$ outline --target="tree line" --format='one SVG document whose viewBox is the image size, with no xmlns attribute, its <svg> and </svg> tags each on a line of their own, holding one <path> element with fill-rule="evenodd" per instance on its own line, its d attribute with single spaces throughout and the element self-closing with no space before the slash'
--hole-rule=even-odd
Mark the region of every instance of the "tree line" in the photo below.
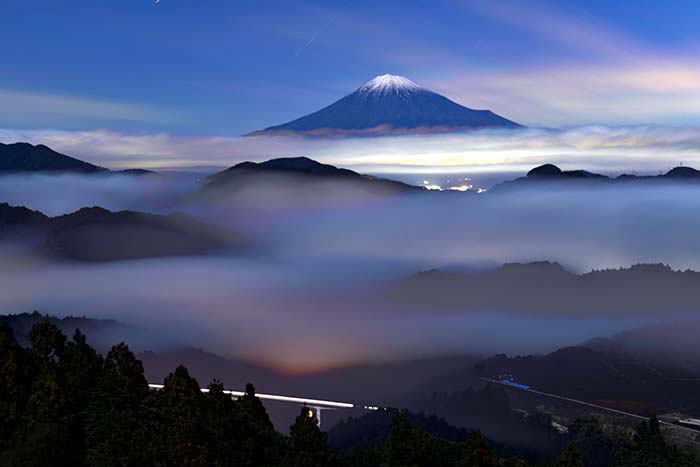
<svg viewBox="0 0 700 467">
<path fill-rule="evenodd" d="M 248 384 L 242 397 L 235 399 L 226 394 L 220 381 L 211 382 L 206 393 L 181 365 L 167 377 L 161 390 L 150 390 L 141 363 L 124 343 L 115 345 L 104 357 L 94 350 L 78 329 L 70 340 L 46 318 L 33 325 L 28 335 L 29 345 L 25 348 L 18 343 L 8 322 L 0 322 L 0 466 L 106 466 L 279 466 L 284 467 L 349 466 L 470 466 L 499 467 L 536 465 L 516 455 L 499 452 L 480 433 L 471 433 L 462 441 L 447 441 L 414 426 L 397 410 L 387 438 L 376 444 L 340 453 L 330 449 L 326 434 L 319 430 L 313 411 L 303 406 L 287 436 L 276 431 L 252 384 Z M 641 425 L 635 439 L 626 445 L 612 443 L 593 426 L 582 424 L 581 436 L 564 449 L 554 462 L 557 467 L 580 467 L 590 452 L 602 449 L 620 466 L 673 466 L 697 465 L 690 456 L 666 445 L 661 436 L 657 420 Z"/>
</svg>

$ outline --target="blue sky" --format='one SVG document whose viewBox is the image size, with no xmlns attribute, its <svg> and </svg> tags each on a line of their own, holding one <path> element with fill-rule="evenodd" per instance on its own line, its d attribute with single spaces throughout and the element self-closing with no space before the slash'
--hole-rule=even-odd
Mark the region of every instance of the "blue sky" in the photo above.
<svg viewBox="0 0 700 467">
<path fill-rule="evenodd" d="M 522 169 L 540 161 L 553 161 L 613 169 L 644 168 L 658 170 L 677 160 L 700 163 L 700 1 L 518 1 L 446 0 L 230 1 L 142 0 L 44 1 L 4 0 L 2 10 L 0 77 L 0 141 L 22 140 L 45 143 L 70 154 L 111 167 L 142 166 L 157 168 L 203 165 L 229 165 L 243 159 L 260 159 L 282 155 L 311 155 L 325 161 L 375 171 L 412 170 Z M 353 142 L 327 146 L 273 143 L 254 146 L 238 138 L 241 134 L 284 122 L 328 105 L 378 74 L 400 74 L 472 108 L 487 108 L 530 127 L 563 129 L 563 134 L 533 133 L 523 136 L 498 136 L 495 141 L 478 135 L 478 153 L 460 150 L 474 138 L 451 139 L 449 151 L 439 136 L 420 143 L 390 140 L 364 148 Z M 514 145 L 526 148 L 513 154 Z"/>
<path fill-rule="evenodd" d="M 488 108 L 529 125 L 564 126 L 593 123 L 699 123 L 700 113 L 689 104 L 700 102 L 700 70 L 696 57 L 700 51 L 699 2 L 507 1 L 492 2 L 472 1 L 209 1 L 161 0 L 159 4 L 147 0 L 113 1 L 7 1 L 3 2 L 3 58 L 0 62 L 0 102 L 13 111 L 0 115 L 0 125 L 7 128 L 113 129 L 119 131 L 163 131 L 176 134 L 233 136 L 287 120 L 324 106 L 382 72 L 404 75 L 468 106 Z"/>
</svg>

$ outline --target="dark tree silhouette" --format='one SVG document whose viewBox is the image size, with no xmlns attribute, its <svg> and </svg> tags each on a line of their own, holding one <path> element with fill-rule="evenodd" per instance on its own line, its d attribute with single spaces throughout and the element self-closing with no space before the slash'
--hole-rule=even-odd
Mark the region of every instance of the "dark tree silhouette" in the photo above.
<svg viewBox="0 0 700 467">
<path fill-rule="evenodd" d="M 225 393 L 223 383 L 214 380 L 203 394 L 198 383 L 182 365 L 165 378 L 163 390 L 150 390 L 144 376 L 142 365 L 124 343 L 112 347 L 104 359 L 89 346 L 84 335 L 77 330 L 70 341 L 47 319 L 41 319 L 30 329 L 27 349 L 20 346 L 8 324 L 0 321 L 0 466 L 92 467 L 181 466 L 320 467 L 324 466 L 443 467 L 459 466 L 480 467 L 527 467 L 528 463 L 517 456 L 504 456 L 481 434 L 462 431 L 433 416 L 415 415 L 392 410 L 375 412 L 341 425 L 346 440 L 354 440 L 362 445 L 337 454 L 330 449 L 326 433 L 321 432 L 311 409 L 304 407 L 291 428 L 289 437 L 276 432 L 265 409 L 252 384 L 248 384 L 244 395 L 235 400 Z M 639 425 L 633 439 L 611 440 L 595 421 L 577 421 L 571 428 L 570 444 L 558 455 L 554 466 L 569 467 L 615 465 L 621 467 L 688 467 L 700 465 L 691 453 L 666 445 L 656 416 Z M 487 398 L 496 397 L 497 406 L 503 406 L 500 393 L 487 393 Z M 362 430 L 362 435 L 352 434 L 353 430 Z"/>
<path fill-rule="evenodd" d="M 301 410 L 294 423 L 290 428 L 290 454 L 285 460 L 284 465 L 290 467 L 317 467 L 328 466 L 333 463 L 333 453 L 330 449 L 328 444 L 327 435 L 319 430 L 318 424 L 318 420 L 311 408 L 304 406 Z"/>
<path fill-rule="evenodd" d="M 146 464 L 145 450 L 148 433 L 143 429 L 146 416 L 143 405 L 148 393 L 148 386 L 143 374 L 143 367 L 140 361 L 136 359 L 125 344 L 121 343 L 110 350 L 105 359 L 102 376 L 98 382 L 90 404 L 86 421 L 86 440 L 89 447 L 87 451 L 87 464 L 91 466 L 137 466 Z"/>
<path fill-rule="evenodd" d="M 569 444 L 565 448 L 556 459 L 554 465 L 556 467 L 584 467 L 581 451 L 573 445 Z"/>
<path fill-rule="evenodd" d="M 496 450 L 491 445 L 487 438 L 482 433 L 474 433 L 465 440 L 463 450 L 463 465 L 477 467 L 495 467 L 500 465 L 500 457 Z"/>
<path fill-rule="evenodd" d="M 399 412 L 397 412 L 391 427 L 387 444 L 386 452 L 387 462 L 389 466 L 427 466 L 431 464 L 433 449 L 433 442 L 432 438 L 425 430 L 418 428 L 413 428 L 405 417 Z"/>
</svg>

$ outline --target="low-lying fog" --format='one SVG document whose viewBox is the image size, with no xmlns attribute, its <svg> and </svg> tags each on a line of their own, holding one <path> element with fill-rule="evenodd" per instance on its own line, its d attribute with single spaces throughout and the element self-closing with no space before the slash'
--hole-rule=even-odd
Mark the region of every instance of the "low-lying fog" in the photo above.
<svg viewBox="0 0 700 467">
<path fill-rule="evenodd" d="M 252 235 L 265 252 L 257 256 L 236 257 L 218 254 L 97 264 L 57 263 L 17 258 L 7 244 L 2 248 L 0 314 L 37 310 L 47 314 L 107 317 L 147 327 L 170 339 L 228 356 L 249 359 L 292 371 L 304 371 L 350 363 L 455 353 L 518 353 L 543 352 L 669 318 L 663 309 L 654 314 L 615 316 L 556 316 L 507 311 L 440 314 L 429 309 L 410 312 L 387 305 L 375 296 L 383 287 L 424 269 L 475 270 L 513 261 L 557 260 L 573 272 L 625 266 L 640 262 L 664 262 L 677 269 L 700 269 L 700 186 L 663 186 L 651 184 L 613 186 L 578 184 L 552 189 L 535 186 L 515 192 L 459 193 L 419 193 L 335 207 L 332 202 L 298 206 L 293 215 L 277 217 L 270 209 L 258 211 L 240 203 L 216 207 L 175 202 L 197 187 L 193 179 L 169 176 L 159 179 L 119 177 L 10 177 L 0 182 L 0 200 L 57 214 L 89 205 L 163 212 L 179 209 L 197 217 Z M 259 185 L 250 190 L 279 190 L 279 197 L 289 197 L 284 186 Z M 673 319 L 696 320 L 699 315 L 690 313 Z"/>
<path fill-rule="evenodd" d="M 0 202 L 25 206 L 51 216 L 66 214 L 87 206 L 99 206 L 112 210 L 132 210 L 155 211 L 170 207 L 174 201 L 198 187 L 195 175 L 186 173 L 172 173 L 163 175 L 136 176 L 112 174 L 86 176 L 70 174 L 55 175 L 39 174 L 4 175 L 0 179 Z"/>
</svg>

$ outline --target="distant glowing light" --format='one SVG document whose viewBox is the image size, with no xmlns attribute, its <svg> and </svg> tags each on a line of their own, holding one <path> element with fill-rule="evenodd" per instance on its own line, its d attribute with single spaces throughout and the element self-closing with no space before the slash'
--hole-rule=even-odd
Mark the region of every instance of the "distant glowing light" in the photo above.
<svg viewBox="0 0 700 467">
<path fill-rule="evenodd" d="M 471 190 L 473 187 L 473 185 L 469 184 L 464 184 L 466 185 L 455 186 L 449 187 L 450 190 L 464 192 Z"/>
<path fill-rule="evenodd" d="M 429 190 L 433 190 L 442 191 L 443 189 L 440 185 L 432 184 L 427 184 L 429 185 L 424 185 L 424 188 Z"/>
<path fill-rule="evenodd" d="M 478 188 L 477 193 L 483 193 L 487 191 L 485 188 L 480 188 L 482 187 Z"/>
</svg>

